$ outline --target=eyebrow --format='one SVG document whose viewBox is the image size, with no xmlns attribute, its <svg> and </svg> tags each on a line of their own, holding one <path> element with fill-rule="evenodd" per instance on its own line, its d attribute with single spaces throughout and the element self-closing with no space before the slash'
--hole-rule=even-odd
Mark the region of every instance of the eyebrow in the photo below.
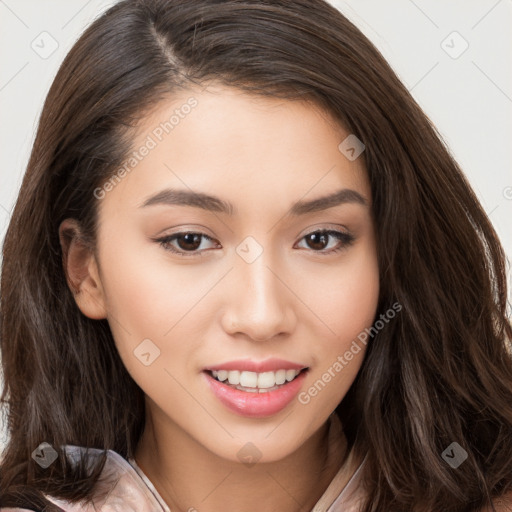
<svg viewBox="0 0 512 512">
<path fill-rule="evenodd" d="M 230 203 L 215 196 L 199 192 L 188 190 L 169 189 L 169 188 L 161 191 L 145 200 L 140 207 L 142 208 L 154 205 L 169 205 L 186 206 L 200 208 L 209 211 L 223 213 L 231 216 L 236 212 L 236 208 Z M 289 214 L 293 216 L 297 216 L 325 210 L 342 204 L 353 203 L 368 206 L 368 201 L 358 192 L 352 189 L 342 189 L 332 193 L 309 201 L 299 200 L 291 206 Z"/>
</svg>

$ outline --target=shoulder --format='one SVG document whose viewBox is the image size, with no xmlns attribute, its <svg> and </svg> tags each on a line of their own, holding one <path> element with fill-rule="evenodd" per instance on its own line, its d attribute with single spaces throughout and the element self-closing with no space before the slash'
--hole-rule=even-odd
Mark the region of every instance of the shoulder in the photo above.
<svg viewBox="0 0 512 512">
<path fill-rule="evenodd" d="M 95 486 L 92 500 L 87 504 L 73 503 L 55 498 L 49 495 L 45 495 L 47 499 L 67 512 L 111 512 L 115 510 L 121 510 L 125 512 L 154 512 L 159 511 L 164 512 L 165 509 L 147 484 L 128 460 L 113 450 L 103 450 L 72 445 L 66 445 L 66 452 L 72 460 L 77 461 L 85 451 L 94 457 L 99 456 L 106 452 L 106 461 L 100 478 Z"/>
<path fill-rule="evenodd" d="M 74 503 L 52 496 L 54 495 L 43 493 L 46 499 L 66 512 L 105 512 L 115 510 L 123 510 L 123 512 L 147 512 L 157 510 L 144 483 L 129 462 L 118 453 L 112 450 L 104 450 L 73 445 L 63 445 L 65 452 L 72 465 L 77 464 L 86 453 L 88 457 L 88 463 L 91 463 L 106 452 L 106 461 L 99 480 L 94 488 L 94 493 L 92 497 L 92 501 L 87 504 L 83 503 Z M 0 507 L 0 512 L 41 512 L 36 510 L 16 507 Z"/>
</svg>

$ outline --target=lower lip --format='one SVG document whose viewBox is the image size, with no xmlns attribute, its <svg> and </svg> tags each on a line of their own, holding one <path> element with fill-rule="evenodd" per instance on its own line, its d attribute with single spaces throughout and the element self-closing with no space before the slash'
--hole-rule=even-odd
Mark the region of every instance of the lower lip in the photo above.
<svg viewBox="0 0 512 512">
<path fill-rule="evenodd" d="M 257 418 L 270 416 L 276 414 L 285 408 L 295 397 L 298 393 L 306 376 L 307 370 L 304 370 L 292 381 L 282 385 L 279 389 L 262 393 L 248 392 L 242 391 L 220 382 L 214 378 L 208 371 L 203 372 L 211 389 L 217 398 L 230 410 L 246 417 L 252 417 Z"/>
</svg>

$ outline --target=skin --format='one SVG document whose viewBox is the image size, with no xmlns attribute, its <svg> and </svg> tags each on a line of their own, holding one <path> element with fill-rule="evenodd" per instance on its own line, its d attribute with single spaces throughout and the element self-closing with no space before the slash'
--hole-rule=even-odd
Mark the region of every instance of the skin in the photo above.
<svg viewBox="0 0 512 512">
<path fill-rule="evenodd" d="M 199 103 L 144 159 L 99 201 L 99 225 L 96 251 L 90 251 L 75 238 L 68 246 L 62 238 L 69 283 L 82 314 L 95 319 L 107 318 L 125 367 L 146 395 L 146 427 L 134 457 L 173 512 L 195 508 L 200 512 L 229 511 L 310 511 L 343 463 L 343 482 L 347 482 L 360 461 L 347 454 L 343 436 L 333 445 L 327 444 L 328 418 L 345 395 L 361 367 L 365 347 L 306 405 L 295 399 L 283 411 L 266 418 L 246 418 L 227 409 L 211 392 L 201 371 L 207 366 L 244 358 L 260 361 L 274 356 L 310 367 L 302 390 L 308 390 L 349 347 L 358 334 L 373 323 L 380 291 L 370 187 L 362 156 L 350 162 L 337 148 L 348 134 L 329 115 L 309 102 L 260 98 L 216 84 L 203 89 L 191 89 L 162 102 L 140 123 L 132 147 L 139 148 L 155 128 L 192 95 Z M 147 198 L 168 187 L 205 192 L 231 202 L 237 211 L 233 216 L 189 206 L 157 205 L 139 208 Z M 315 199 L 344 188 L 355 190 L 367 201 L 365 205 L 353 202 L 297 217 L 286 215 L 294 201 Z M 202 232 L 212 238 L 201 240 L 202 256 L 179 256 L 167 250 L 155 239 L 185 231 Z M 235 250 L 247 236 L 253 236 L 264 252 L 249 264 Z M 353 234 L 355 241 L 346 246 L 333 236 L 315 244 L 307 235 L 324 228 Z M 147 367 L 133 353 L 143 339 L 151 339 L 161 354 Z M 241 462 L 236 453 L 249 441 L 262 453 L 258 463 L 249 467 Z M 60 227 L 79 230 L 79 226 L 69 218 Z M 170 244 L 179 251 L 187 247 L 182 238 Z M 342 251 L 328 253 L 338 246 Z"/>
</svg>

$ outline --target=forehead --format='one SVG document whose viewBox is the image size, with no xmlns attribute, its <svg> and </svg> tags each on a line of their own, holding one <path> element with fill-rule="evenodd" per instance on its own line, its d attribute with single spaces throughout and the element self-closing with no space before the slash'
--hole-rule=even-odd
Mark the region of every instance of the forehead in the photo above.
<svg viewBox="0 0 512 512">
<path fill-rule="evenodd" d="M 250 95 L 239 90 L 221 86 L 211 86 L 206 89 L 188 89 L 160 102 L 139 124 L 132 143 L 132 153 L 128 155 L 123 165 L 125 171 L 106 196 L 102 208 L 108 203 L 122 201 L 126 207 L 138 207 L 150 196 L 166 188 L 178 188 L 210 193 L 225 199 L 235 206 L 236 211 L 252 207 L 256 209 L 282 207 L 303 197 L 308 199 L 324 196 L 336 189 L 349 188 L 357 191 L 370 201 L 370 191 L 363 157 L 350 161 L 338 147 L 350 134 L 337 124 L 329 114 L 310 102 L 286 100 Z"/>
</svg>

